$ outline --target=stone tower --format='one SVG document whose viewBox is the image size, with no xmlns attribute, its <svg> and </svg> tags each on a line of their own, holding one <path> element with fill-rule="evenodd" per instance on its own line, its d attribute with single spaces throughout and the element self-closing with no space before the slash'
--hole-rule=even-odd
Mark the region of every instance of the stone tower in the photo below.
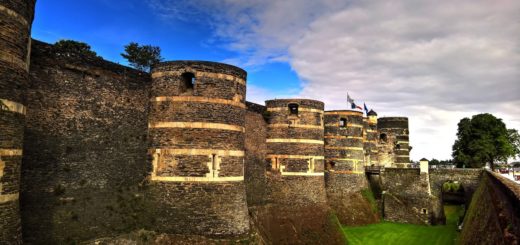
<svg viewBox="0 0 520 245">
<path fill-rule="evenodd" d="M 365 159 L 365 166 L 379 166 L 378 159 L 377 141 L 378 137 L 377 124 L 377 113 L 371 109 L 363 120 L 364 129 L 363 135 Z"/>
<path fill-rule="evenodd" d="M 308 244 L 319 244 L 326 240 L 328 244 L 340 244 L 341 236 L 337 227 L 329 221 L 330 209 L 327 203 L 324 176 L 324 132 L 323 115 L 324 103 L 319 101 L 303 99 L 278 99 L 266 101 L 267 116 L 269 116 L 266 142 L 267 146 L 266 164 L 267 168 L 266 175 L 267 205 L 260 209 L 258 217 L 263 217 L 259 223 L 260 229 L 264 231 L 268 238 L 268 243 L 277 244 L 291 244 L 295 243 Z M 329 227 L 318 229 L 315 227 Z"/>
<path fill-rule="evenodd" d="M 249 229 L 249 223 L 244 182 L 244 144 L 246 72 L 239 68 L 225 64 L 210 62 L 188 61 L 174 61 L 158 64 L 152 72 L 151 102 L 149 120 L 149 152 L 152 158 L 151 189 L 152 200 L 156 202 L 159 220 L 157 229 L 165 232 L 185 234 L 195 234 L 220 237 L 246 234 Z"/>
<path fill-rule="evenodd" d="M 313 100 L 299 99 L 279 99 L 266 101 L 267 110 L 270 114 L 270 120 L 268 126 L 268 135 L 266 140 L 271 171 L 280 173 L 283 176 L 301 176 L 312 177 L 323 176 L 324 165 L 323 138 L 324 131 L 323 118 L 323 110 L 324 106 L 323 102 Z"/>
<path fill-rule="evenodd" d="M 408 118 L 404 117 L 383 117 L 378 119 L 377 125 L 379 134 L 378 139 L 379 143 L 378 147 L 379 151 L 378 156 L 379 163 L 383 166 L 388 167 L 408 167 L 410 162 L 409 153 L 410 148 L 409 145 L 409 139 Z"/>
<path fill-rule="evenodd" d="M 1 36 L 0 55 L 0 179 L 0 244 L 21 244 L 21 226 L 19 208 L 20 169 L 22 159 L 23 137 L 26 111 L 24 94 L 28 82 L 29 60 L 30 55 L 31 29 L 34 13 L 35 0 L 1 0 L 0 5 Z"/>
<path fill-rule="evenodd" d="M 375 222 L 376 218 L 370 207 L 370 204 L 363 198 L 362 191 L 368 188 L 368 183 L 365 176 L 364 165 L 364 129 L 363 112 L 359 111 L 345 110 L 337 111 L 325 111 L 325 158 L 327 169 L 325 174 L 326 188 L 329 205 L 331 206 L 342 224 L 349 225 L 355 225 L 366 224 Z"/>
<path fill-rule="evenodd" d="M 341 174 L 364 174 L 363 133 L 363 112 L 359 111 L 341 110 L 343 111 L 329 111 L 325 112 L 325 159 L 329 172 Z"/>
</svg>

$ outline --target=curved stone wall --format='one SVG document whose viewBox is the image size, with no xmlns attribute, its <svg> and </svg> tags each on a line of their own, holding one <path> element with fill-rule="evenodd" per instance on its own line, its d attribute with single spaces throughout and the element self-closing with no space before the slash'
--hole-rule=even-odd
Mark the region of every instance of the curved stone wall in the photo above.
<svg viewBox="0 0 520 245">
<path fill-rule="evenodd" d="M 271 169 L 284 175 L 313 176 L 323 176 L 324 164 L 323 145 L 324 147 L 323 134 L 323 110 L 324 106 L 323 102 L 313 100 L 299 99 L 280 99 L 266 101 L 266 106 L 270 117 L 268 126 L 267 145 L 268 152 L 267 156 Z M 297 112 L 291 112 L 289 106 L 297 106 Z"/>
<path fill-rule="evenodd" d="M 379 166 L 377 145 L 378 139 L 377 116 L 368 116 L 363 119 L 364 129 L 363 136 L 365 155 L 365 166 Z"/>
<path fill-rule="evenodd" d="M 325 125 L 325 158 L 327 169 L 325 174 L 326 188 L 329 205 L 332 207 L 341 223 L 345 225 L 361 225 L 377 222 L 377 215 L 372 212 L 371 205 L 362 195 L 362 191 L 368 191 L 368 183 L 365 176 L 364 165 L 365 156 L 364 153 L 364 140 L 366 140 L 363 112 L 359 111 L 345 110 L 339 110 L 335 111 L 326 111 L 324 119 Z"/>
<path fill-rule="evenodd" d="M 364 164 L 363 143 L 363 113 L 359 111 L 354 111 L 344 110 L 342 111 L 329 111 L 325 112 L 325 159 L 327 164 L 331 166 L 331 170 L 338 172 L 364 173 L 363 168 Z"/>
<path fill-rule="evenodd" d="M 163 231 L 173 233 L 219 236 L 246 234 L 249 228 L 244 183 L 244 149 L 246 72 L 239 68 L 224 64 L 209 62 L 187 61 L 162 62 L 152 70 L 151 104 L 149 118 L 149 152 L 152 157 L 152 166 L 151 181 L 155 190 L 153 194 L 160 206 L 158 218 L 169 224 L 158 228 Z M 171 224 L 171 220 L 176 220 L 175 224 Z M 219 205 L 212 205 L 218 201 Z"/>
<path fill-rule="evenodd" d="M 388 167 L 407 167 L 410 161 L 409 154 L 409 139 L 408 118 L 404 117 L 382 117 L 384 118 L 379 118 L 377 124 L 379 132 L 379 161 L 381 165 Z"/>
<path fill-rule="evenodd" d="M 21 242 L 21 226 L 19 210 L 20 168 L 22 159 L 23 137 L 26 111 L 25 100 L 25 91 L 28 80 L 31 26 L 33 19 L 35 0 L 1 0 L 0 5 L 0 37 L 1 41 L 0 50 L 0 173 L 0 243 L 16 244 Z"/>
</svg>

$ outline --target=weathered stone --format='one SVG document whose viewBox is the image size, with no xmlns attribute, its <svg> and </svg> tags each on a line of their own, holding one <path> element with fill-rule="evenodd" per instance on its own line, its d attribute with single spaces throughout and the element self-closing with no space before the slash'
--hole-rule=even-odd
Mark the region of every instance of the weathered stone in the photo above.
<svg viewBox="0 0 520 245">
<path fill-rule="evenodd" d="M 0 5 L 0 38 L 1 42 L 0 49 L 0 244 L 18 244 L 22 242 L 21 225 L 19 206 L 20 172 L 25 121 L 25 96 L 28 79 L 28 75 L 30 51 L 30 35 L 34 12 L 35 0 L 1 0 Z M 12 154 L 13 150 L 20 154 Z"/>
<path fill-rule="evenodd" d="M 153 214 L 159 223 L 153 228 L 160 232 L 175 234 L 190 234 L 220 237 L 245 235 L 249 232 L 249 226 L 244 179 L 244 161 L 245 101 L 245 86 L 246 72 L 239 68 L 224 64 L 208 62 L 176 61 L 161 63 L 154 67 L 152 74 L 151 100 L 149 120 L 149 125 L 163 125 L 159 127 L 149 127 L 149 150 L 152 161 L 151 185 L 148 191 L 151 201 L 156 207 Z"/>
<path fill-rule="evenodd" d="M 408 118 L 404 117 L 384 117 L 378 119 L 377 126 L 379 135 L 378 150 L 378 163 L 380 166 L 391 167 L 399 167 L 397 168 L 409 167 L 410 163 L 409 154 L 410 151 L 408 122 Z"/>
</svg>

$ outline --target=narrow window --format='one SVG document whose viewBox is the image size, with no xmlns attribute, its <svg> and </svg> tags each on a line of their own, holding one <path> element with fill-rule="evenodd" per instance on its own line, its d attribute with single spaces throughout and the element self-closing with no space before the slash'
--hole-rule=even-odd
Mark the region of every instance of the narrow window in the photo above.
<svg viewBox="0 0 520 245">
<path fill-rule="evenodd" d="M 384 134 L 380 134 L 380 143 L 386 143 L 387 141 L 387 135 L 383 133 Z"/>
<path fill-rule="evenodd" d="M 220 167 L 219 166 L 218 159 L 216 158 L 218 158 L 216 154 L 212 154 L 211 163 L 212 170 L 213 176 L 211 176 L 215 178 L 218 177 Z"/>
<path fill-rule="evenodd" d="M 343 128 L 347 126 L 347 119 L 345 118 L 340 118 L 339 125 L 339 127 L 343 127 Z"/>
<path fill-rule="evenodd" d="M 290 104 L 288 104 L 289 112 L 290 110 L 290 115 L 298 115 L 298 104 L 292 103 Z"/>
<path fill-rule="evenodd" d="M 182 74 L 182 78 L 184 82 L 184 86 L 186 90 L 193 90 L 195 85 L 195 81 L 196 81 L 194 74 L 189 72 L 187 72 Z"/>
<path fill-rule="evenodd" d="M 397 144 L 396 146 L 396 150 L 400 150 L 401 149 L 400 144 Z"/>
</svg>

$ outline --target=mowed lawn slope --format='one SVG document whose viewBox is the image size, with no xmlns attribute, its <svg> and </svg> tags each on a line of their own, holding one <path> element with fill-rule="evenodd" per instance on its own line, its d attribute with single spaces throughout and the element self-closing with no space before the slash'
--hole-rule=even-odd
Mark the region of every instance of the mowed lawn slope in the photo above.
<svg viewBox="0 0 520 245">
<path fill-rule="evenodd" d="M 385 222 L 365 226 L 351 227 L 344 227 L 343 230 L 347 238 L 348 244 L 378 245 L 385 244 L 394 244 L 398 245 L 417 244 L 425 245 L 429 244 L 442 245 L 448 245 L 455 244 L 459 234 L 456 230 L 458 217 L 460 210 L 459 206 L 446 205 L 445 208 L 445 212 L 447 219 L 447 225 L 441 226 L 434 226 L 416 225 Z"/>
</svg>

